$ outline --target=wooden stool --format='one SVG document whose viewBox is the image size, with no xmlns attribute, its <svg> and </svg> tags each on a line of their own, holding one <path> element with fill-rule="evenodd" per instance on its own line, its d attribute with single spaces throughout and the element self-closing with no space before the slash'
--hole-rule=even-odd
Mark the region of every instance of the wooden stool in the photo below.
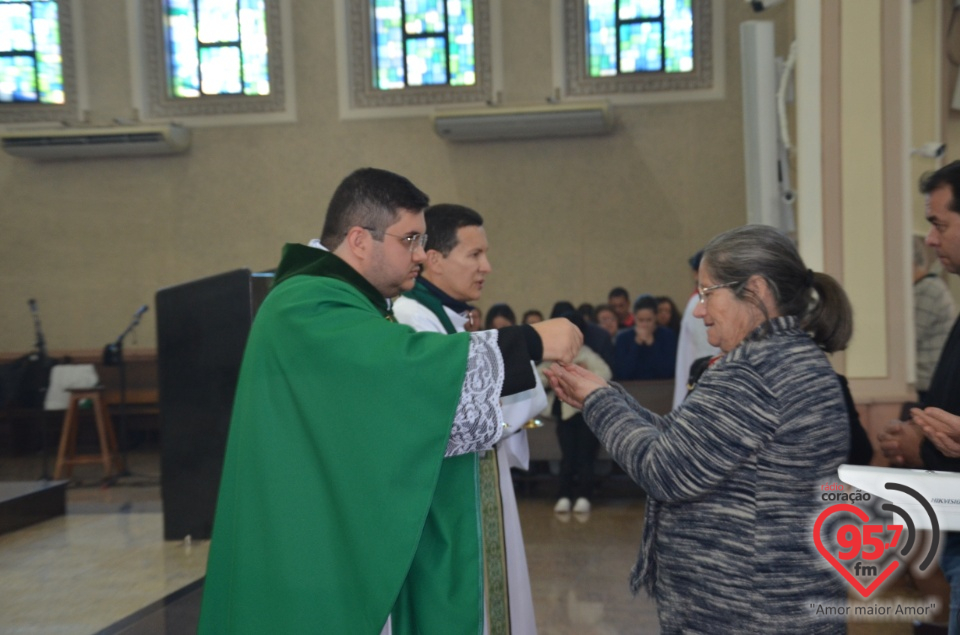
<svg viewBox="0 0 960 635">
<path fill-rule="evenodd" d="M 103 465 L 105 479 L 110 478 L 113 466 L 119 475 L 123 470 L 123 466 L 114 429 L 103 397 L 104 387 L 99 386 L 87 389 L 70 389 L 70 400 L 65 416 L 54 474 L 56 480 L 63 478 L 65 469 L 67 477 L 72 476 L 74 465 L 99 463 Z M 86 399 L 90 399 L 97 428 L 101 454 L 76 455 L 80 402 Z"/>
</svg>

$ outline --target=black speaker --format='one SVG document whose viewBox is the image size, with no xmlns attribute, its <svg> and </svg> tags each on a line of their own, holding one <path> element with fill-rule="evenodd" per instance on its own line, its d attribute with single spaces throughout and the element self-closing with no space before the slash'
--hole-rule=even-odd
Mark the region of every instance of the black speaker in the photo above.
<svg viewBox="0 0 960 635">
<path fill-rule="evenodd" d="M 269 289 L 274 275 L 253 273 L 245 268 L 162 289 L 156 295 L 157 350 L 161 431 L 161 490 L 164 518 L 164 539 L 181 541 L 188 535 L 195 539 L 208 539 L 211 535 L 231 413 L 243 353 L 254 315 Z"/>
</svg>

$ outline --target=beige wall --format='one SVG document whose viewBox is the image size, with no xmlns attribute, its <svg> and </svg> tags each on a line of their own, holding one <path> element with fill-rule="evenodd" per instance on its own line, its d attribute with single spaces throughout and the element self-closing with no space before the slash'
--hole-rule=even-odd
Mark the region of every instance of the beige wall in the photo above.
<svg viewBox="0 0 960 635">
<path fill-rule="evenodd" d="M 912 397 L 912 305 L 909 251 L 914 187 L 910 154 L 916 123 L 912 117 L 912 61 L 933 65 L 928 53 L 911 51 L 911 41 L 935 29 L 935 9 L 929 12 L 933 18 L 914 23 L 914 4 L 908 0 L 887 0 L 881 4 L 868 0 L 824 1 L 795 3 L 800 34 L 798 66 L 805 91 L 798 94 L 798 152 L 803 170 L 798 187 L 798 199 L 807 203 L 800 213 L 801 251 L 823 255 L 824 270 L 842 282 L 853 306 L 855 329 L 847 352 L 833 356 L 836 367 L 850 378 L 851 391 L 858 402 L 901 401 Z M 929 96 L 931 81 L 916 83 Z M 821 201 L 819 206 L 809 204 L 810 199 Z M 935 115 L 926 113 L 927 123 Z"/>
<path fill-rule="evenodd" d="M 692 288 L 685 259 L 716 233 L 745 221 L 738 23 L 757 16 L 740 0 L 726 0 L 726 98 L 721 101 L 619 108 L 619 129 L 609 137 L 454 145 L 435 136 L 426 118 L 344 122 L 338 121 L 332 2 L 293 1 L 298 123 L 290 125 L 195 128 L 191 152 L 178 157 L 37 163 L 0 155 L 0 351 L 29 350 L 34 337 L 26 299 L 37 298 L 50 349 L 100 347 L 123 331 L 136 307 L 151 304 L 158 288 L 245 266 L 258 270 L 274 267 L 284 241 L 304 241 L 319 234 L 326 202 L 339 180 L 356 167 L 371 165 L 399 171 L 428 192 L 434 202 L 457 202 L 473 206 L 487 218 L 494 270 L 481 305 L 507 300 L 518 312 L 534 306 L 548 312 L 555 299 L 600 302 L 611 286 L 624 285 L 633 293 L 671 294 L 682 304 Z M 83 31 L 88 46 L 91 120 L 100 123 L 131 116 L 126 20 L 119 0 L 84 0 Z M 503 1 L 504 101 L 508 104 L 542 99 L 551 92 L 549 0 Z M 781 5 L 760 17 L 778 21 L 778 50 L 789 45 L 792 12 Z M 129 347 L 155 345 L 154 311 L 150 311 Z"/>
<path fill-rule="evenodd" d="M 840 107 L 841 135 L 839 141 L 842 179 L 841 198 L 841 221 L 843 264 L 843 279 L 856 316 L 856 328 L 847 353 L 846 371 L 854 377 L 886 377 L 890 372 L 883 335 L 887 330 L 885 306 L 887 289 L 881 274 L 887 254 L 883 248 L 886 229 L 883 212 L 886 192 L 882 186 L 885 142 L 882 99 L 884 76 L 880 61 L 882 5 L 871 0 L 849 0 L 840 4 Z"/>
<path fill-rule="evenodd" d="M 943 4 L 942 0 L 925 0 L 911 4 L 911 135 L 912 149 L 928 142 L 946 141 L 942 132 L 943 96 L 940 79 L 943 65 Z M 928 227 L 925 219 L 923 199 L 916 185 L 924 172 L 941 167 L 944 163 L 943 158 L 935 159 L 914 155 L 911 160 L 911 207 L 914 232 L 926 233 Z M 957 157 L 956 148 L 948 147 L 947 156 Z"/>
<path fill-rule="evenodd" d="M 867 0 L 852 0 L 842 3 L 822 2 L 824 31 L 822 63 L 825 77 L 823 96 L 824 209 L 827 268 L 842 280 L 854 308 L 855 332 L 840 369 L 851 378 L 851 389 L 855 398 L 901 401 L 911 396 L 910 379 L 912 328 L 908 246 L 911 231 L 909 151 L 911 142 L 910 93 L 910 1 L 894 0 L 878 3 Z"/>
</svg>

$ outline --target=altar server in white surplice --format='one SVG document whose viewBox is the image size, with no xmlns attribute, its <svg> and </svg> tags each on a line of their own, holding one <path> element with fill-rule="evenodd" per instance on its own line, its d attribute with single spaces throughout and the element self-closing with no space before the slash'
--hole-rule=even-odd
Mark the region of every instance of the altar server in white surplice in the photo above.
<svg viewBox="0 0 960 635">
<path fill-rule="evenodd" d="M 510 471 L 511 467 L 528 469 L 529 451 L 524 424 L 546 407 L 546 393 L 532 363 L 531 371 L 537 382 L 536 388 L 503 399 L 502 407 L 505 430 L 495 449 L 477 456 L 479 490 L 476 494 L 482 538 L 485 578 L 485 609 L 484 632 L 506 632 L 515 635 L 535 634 L 536 630 L 529 577 L 517 507 Z M 492 271 L 487 255 L 488 245 L 482 218 L 477 212 L 463 206 L 444 204 L 430 207 L 425 211 L 428 239 L 426 245 L 427 258 L 413 290 L 404 294 L 394 305 L 394 313 L 398 321 L 420 331 L 455 333 L 464 331 L 469 319 L 471 307 L 467 303 L 480 299 L 486 276 Z"/>
</svg>

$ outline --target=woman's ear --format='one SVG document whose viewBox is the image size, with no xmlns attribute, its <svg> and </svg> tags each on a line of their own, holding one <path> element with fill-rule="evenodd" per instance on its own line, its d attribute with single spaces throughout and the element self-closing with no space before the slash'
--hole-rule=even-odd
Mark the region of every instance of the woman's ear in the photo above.
<svg viewBox="0 0 960 635">
<path fill-rule="evenodd" d="M 778 316 L 776 299 L 767 280 L 762 276 L 754 274 L 748 279 L 745 286 L 765 307 L 769 317 L 774 317 Z"/>
</svg>

